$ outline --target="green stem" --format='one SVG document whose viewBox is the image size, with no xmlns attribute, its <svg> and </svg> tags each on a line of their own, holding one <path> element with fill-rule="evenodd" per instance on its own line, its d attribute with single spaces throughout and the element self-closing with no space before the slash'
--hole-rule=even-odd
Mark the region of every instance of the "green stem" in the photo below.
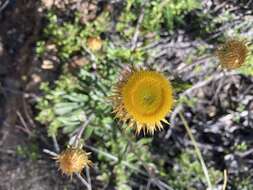
<svg viewBox="0 0 253 190">
<path fill-rule="evenodd" d="M 187 133 L 189 136 L 194 146 L 195 150 L 195 151 L 200 162 L 202 166 L 203 171 L 207 181 L 208 185 L 209 188 L 207 189 L 213 190 L 210 178 L 208 172 L 208 170 L 205 163 L 199 148 L 195 139 L 187 122 L 181 112 L 179 112 L 179 115 L 187 132 Z"/>
</svg>

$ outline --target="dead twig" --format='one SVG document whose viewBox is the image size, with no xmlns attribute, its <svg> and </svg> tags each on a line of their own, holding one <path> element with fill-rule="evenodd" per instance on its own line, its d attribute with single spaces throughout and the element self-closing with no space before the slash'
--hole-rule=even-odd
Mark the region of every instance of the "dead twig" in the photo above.
<svg viewBox="0 0 253 190">
<path fill-rule="evenodd" d="M 94 117 L 94 115 L 91 115 L 83 124 L 80 128 L 75 137 L 75 139 L 73 144 L 76 148 L 78 146 L 79 142 L 84 131 L 86 126 L 89 124 Z"/>
<path fill-rule="evenodd" d="M 23 102 L 22 100 L 23 103 L 24 113 L 30 124 L 33 128 L 36 128 L 36 126 L 33 119 L 31 117 L 27 109 L 27 107 L 26 102 L 24 97 L 22 98 Z"/>
<path fill-rule="evenodd" d="M 253 154 L 253 148 L 250 149 L 244 152 L 238 152 L 235 154 L 242 158 L 244 158 L 252 154 Z"/>
<path fill-rule="evenodd" d="M 135 30 L 134 36 L 133 36 L 131 44 L 131 49 L 132 51 L 135 50 L 135 49 L 137 45 L 139 33 L 139 29 L 144 17 L 144 13 L 146 4 L 149 0 L 144 0 L 142 6 L 142 8 L 140 12 L 140 16 L 139 16 Z"/>
<path fill-rule="evenodd" d="M 58 155 L 58 154 L 54 152 L 47 149 L 43 149 L 43 152 L 50 155 L 54 157 L 57 157 Z"/>
<path fill-rule="evenodd" d="M 7 154 L 9 154 L 13 156 L 16 156 L 16 150 L 13 150 L 4 148 L 0 148 L 0 153 Z"/>
<path fill-rule="evenodd" d="M 90 176 L 90 172 L 88 167 L 87 166 L 85 170 L 86 170 L 87 183 L 88 182 L 90 186 L 90 190 L 92 190 L 91 180 Z"/>
<path fill-rule="evenodd" d="M 60 152 L 60 150 L 59 145 L 55 136 L 54 134 L 52 137 L 52 138 L 54 146 L 55 151 L 58 153 Z"/>
<path fill-rule="evenodd" d="M 152 183 L 152 179 L 149 179 L 146 187 L 146 190 L 150 190 L 150 187 Z"/>
<path fill-rule="evenodd" d="M 181 94 L 180 93 L 179 100 L 181 97 L 188 96 L 192 96 L 194 90 L 201 88 L 207 85 L 211 82 L 219 80 L 224 77 L 232 76 L 234 75 L 238 75 L 239 73 L 235 71 L 229 71 L 231 72 L 220 73 L 213 75 L 206 80 L 202 81 L 199 82 L 194 85 L 190 88 L 185 91 Z M 183 105 L 182 104 L 178 104 L 178 107 L 177 105 L 172 113 L 171 112 L 170 123 L 171 127 L 175 127 L 175 119 L 179 112 L 183 109 Z M 167 139 L 169 136 L 170 135 L 166 135 L 165 138 Z"/>
<path fill-rule="evenodd" d="M 158 186 L 158 187 L 162 187 L 166 189 L 167 190 L 174 190 L 172 188 L 162 181 L 160 180 L 157 181 L 159 185 Z"/>
<path fill-rule="evenodd" d="M 0 140 L 0 146 L 2 146 L 7 138 L 9 134 L 9 131 L 7 131 L 3 130 L 2 133 L 3 134 L 1 139 Z M 6 125 L 6 123 L 5 123 L 2 125 Z"/>
<path fill-rule="evenodd" d="M 88 190 L 92 190 L 90 185 L 80 174 L 76 173 L 75 174 L 80 181 L 85 185 Z"/>
<path fill-rule="evenodd" d="M 192 64 L 187 64 L 183 63 L 182 65 L 180 64 L 176 70 L 177 75 L 181 74 L 181 73 L 190 71 L 191 70 L 198 65 L 203 65 L 203 64 L 208 62 L 208 59 L 212 58 L 212 55 L 206 55 L 208 56 L 203 56 L 195 60 L 194 60 Z"/>
<path fill-rule="evenodd" d="M 0 13 L 6 8 L 10 1 L 11 0 L 5 0 L 5 1 L 1 7 L 0 8 Z"/>
<path fill-rule="evenodd" d="M 25 121 L 20 112 L 18 111 L 16 111 L 16 113 L 19 119 L 22 124 L 23 128 L 23 131 L 26 132 L 30 137 L 32 134 L 32 133 Z M 20 127 L 21 128 L 22 130 L 22 127 Z"/>
</svg>

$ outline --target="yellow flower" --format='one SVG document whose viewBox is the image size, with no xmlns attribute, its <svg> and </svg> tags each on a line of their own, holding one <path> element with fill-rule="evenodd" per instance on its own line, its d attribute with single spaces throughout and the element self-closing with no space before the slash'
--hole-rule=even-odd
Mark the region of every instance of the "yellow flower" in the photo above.
<svg viewBox="0 0 253 190">
<path fill-rule="evenodd" d="M 219 50 L 218 48 L 217 52 L 216 52 L 219 59 L 220 63 L 223 68 L 231 69 L 235 69 L 238 68 L 244 64 L 246 59 L 248 55 L 249 50 L 247 44 L 245 40 L 230 39 L 232 40 L 228 40 Z"/>
<path fill-rule="evenodd" d="M 118 118 L 125 123 L 134 128 L 138 134 L 142 130 L 149 133 L 153 134 L 155 130 L 163 128 L 161 121 L 166 122 L 165 118 L 167 114 L 171 111 L 173 104 L 173 98 L 172 87 L 169 81 L 161 74 L 155 71 L 142 70 L 132 69 L 132 71 L 126 71 L 123 74 L 123 78 L 119 81 L 114 89 L 114 93 L 111 99 L 114 105 L 114 113 L 116 113 L 116 118 Z"/>
<path fill-rule="evenodd" d="M 59 168 L 62 172 L 63 173 L 67 175 L 72 176 L 73 173 L 81 173 L 82 170 L 86 167 L 92 164 L 92 162 L 88 159 L 88 155 L 84 150 L 80 148 L 75 148 L 72 147 L 68 148 L 62 152 L 57 156 L 55 158 L 59 164 Z"/>
</svg>

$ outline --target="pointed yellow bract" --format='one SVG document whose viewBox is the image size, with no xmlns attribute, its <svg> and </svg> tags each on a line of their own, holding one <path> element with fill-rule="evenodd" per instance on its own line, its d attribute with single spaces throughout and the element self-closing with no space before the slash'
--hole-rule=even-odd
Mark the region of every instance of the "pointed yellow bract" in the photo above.
<svg viewBox="0 0 253 190">
<path fill-rule="evenodd" d="M 231 39 L 233 40 L 228 40 L 221 48 L 216 51 L 218 52 L 216 52 L 219 59 L 220 63 L 223 68 L 230 69 L 236 69 L 243 65 L 244 64 L 249 52 L 246 41 L 245 40 L 241 40 Z"/>
<path fill-rule="evenodd" d="M 93 163 L 88 159 L 88 155 L 83 149 L 79 148 L 75 148 L 71 147 L 69 148 L 68 148 L 62 152 L 57 156 L 55 158 L 59 164 L 59 169 L 65 174 L 71 176 L 74 174 L 72 173 L 81 173 L 82 170 L 87 166 L 91 165 Z"/>
<path fill-rule="evenodd" d="M 161 121 L 167 122 L 165 119 L 166 115 L 171 111 L 173 104 L 173 98 L 172 87 L 169 81 L 161 74 L 155 71 L 140 70 L 132 69 L 132 71 L 127 71 L 123 74 L 123 78 L 117 84 L 114 91 L 114 94 L 111 98 L 114 105 L 114 110 L 116 117 L 129 125 L 129 127 L 135 127 L 137 134 L 142 130 L 149 133 L 153 134 L 156 129 L 162 129 L 163 127 Z"/>
</svg>

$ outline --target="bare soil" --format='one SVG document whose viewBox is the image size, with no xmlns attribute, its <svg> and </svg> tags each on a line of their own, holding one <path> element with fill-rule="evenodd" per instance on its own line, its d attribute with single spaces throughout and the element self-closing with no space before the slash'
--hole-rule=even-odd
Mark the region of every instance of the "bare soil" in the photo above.
<svg viewBox="0 0 253 190">
<path fill-rule="evenodd" d="M 31 108 L 36 97 L 34 93 L 37 89 L 37 81 L 33 74 L 38 66 L 35 57 L 34 48 L 40 32 L 42 23 L 41 14 L 42 9 L 38 1 L 30 0 L 20 0 L 18 1 L 9 1 L 8 5 L 0 12 L 0 74 L 0 136 L 0 190 L 54 190 L 67 188 L 68 189 L 81 189 L 75 181 L 63 176 L 58 172 L 55 164 L 46 155 L 42 159 L 43 153 L 39 152 L 36 160 L 29 159 L 29 152 L 27 157 L 16 154 L 18 147 L 29 146 L 34 138 L 34 128 L 41 132 L 37 141 L 40 144 L 41 139 L 46 136 L 37 124 L 32 119 L 34 114 Z M 47 145 L 46 139 L 42 144 Z M 1 6 L 6 0 L 0 3 Z"/>
</svg>

